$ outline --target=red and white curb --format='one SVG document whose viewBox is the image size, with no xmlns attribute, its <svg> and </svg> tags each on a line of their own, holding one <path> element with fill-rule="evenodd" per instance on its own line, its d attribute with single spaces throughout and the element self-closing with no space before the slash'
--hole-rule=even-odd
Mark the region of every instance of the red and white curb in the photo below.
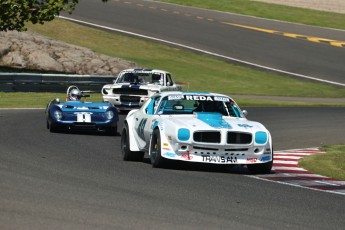
<svg viewBox="0 0 345 230">
<path fill-rule="evenodd" d="M 250 176 L 255 178 L 272 181 L 279 183 L 311 189 L 316 190 L 345 195 L 345 181 L 342 181 L 315 174 L 306 170 L 302 168 L 298 165 L 298 160 L 304 157 L 315 154 L 326 153 L 318 148 L 309 148 L 307 149 L 298 149 L 294 150 L 278 151 L 274 152 L 273 166 L 271 174 L 260 175 Z"/>
</svg>

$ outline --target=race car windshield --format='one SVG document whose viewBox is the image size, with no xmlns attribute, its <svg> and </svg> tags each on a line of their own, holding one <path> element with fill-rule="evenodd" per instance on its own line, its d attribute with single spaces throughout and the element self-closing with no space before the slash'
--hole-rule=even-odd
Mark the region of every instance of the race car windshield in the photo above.
<svg viewBox="0 0 345 230">
<path fill-rule="evenodd" d="M 129 73 L 125 73 L 122 75 L 117 79 L 117 83 L 125 83 L 144 84 L 162 84 L 164 77 L 164 75 L 159 73 L 155 73 L 137 72 L 133 73 L 131 72 L 127 72 Z"/>
<path fill-rule="evenodd" d="M 175 96 L 168 96 L 163 98 L 157 111 L 159 115 L 160 114 L 192 114 L 198 112 L 210 112 L 219 113 L 224 116 L 239 117 L 243 116 L 239 108 L 234 101 L 227 97 L 210 96 L 190 95 L 177 95 Z"/>
</svg>

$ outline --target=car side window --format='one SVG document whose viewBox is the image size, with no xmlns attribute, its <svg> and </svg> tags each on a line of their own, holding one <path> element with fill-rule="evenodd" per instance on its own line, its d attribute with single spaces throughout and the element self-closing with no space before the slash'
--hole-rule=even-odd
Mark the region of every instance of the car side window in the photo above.
<svg viewBox="0 0 345 230">
<path fill-rule="evenodd" d="M 152 98 L 145 110 L 147 114 L 152 115 L 154 114 L 156 110 L 161 97 L 160 96 Z"/>
<path fill-rule="evenodd" d="M 173 82 L 170 74 L 167 74 L 166 77 L 166 85 L 168 86 L 172 86 L 173 84 Z"/>
<path fill-rule="evenodd" d="M 154 112 L 154 100 L 152 99 L 149 103 L 145 110 L 146 114 L 152 115 Z"/>
</svg>

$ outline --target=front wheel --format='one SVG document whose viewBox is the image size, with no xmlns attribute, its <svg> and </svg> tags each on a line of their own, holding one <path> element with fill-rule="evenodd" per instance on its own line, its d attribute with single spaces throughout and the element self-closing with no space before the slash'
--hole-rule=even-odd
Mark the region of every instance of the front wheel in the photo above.
<svg viewBox="0 0 345 230">
<path fill-rule="evenodd" d="M 157 168 L 161 168 L 165 166 L 166 166 L 167 160 L 161 156 L 161 142 L 160 133 L 158 129 L 155 129 L 152 134 L 151 140 L 150 143 L 150 158 L 152 166 L 152 167 Z"/>
<path fill-rule="evenodd" d="M 47 123 L 47 130 L 48 128 L 51 133 L 55 133 L 57 130 L 57 129 L 51 122 L 50 124 L 48 120 Z"/>
<path fill-rule="evenodd" d="M 117 126 L 113 126 L 115 127 L 110 127 L 106 130 L 108 135 L 112 136 L 116 136 L 117 134 Z"/>
<path fill-rule="evenodd" d="M 121 147 L 122 157 L 124 161 L 142 161 L 144 157 L 144 152 L 136 151 L 131 151 L 130 148 L 128 127 L 129 126 L 125 125 L 122 131 L 121 138 Z"/>
<path fill-rule="evenodd" d="M 251 164 L 247 165 L 247 167 L 251 174 L 267 174 L 271 173 L 272 165 L 273 165 L 273 161 L 270 161 L 270 162 L 259 164 Z"/>
<path fill-rule="evenodd" d="M 272 160 L 266 163 L 258 164 L 253 164 L 247 165 L 247 167 L 251 174 L 267 174 L 271 173 L 271 171 L 273 164 L 273 147 L 272 150 Z"/>
</svg>

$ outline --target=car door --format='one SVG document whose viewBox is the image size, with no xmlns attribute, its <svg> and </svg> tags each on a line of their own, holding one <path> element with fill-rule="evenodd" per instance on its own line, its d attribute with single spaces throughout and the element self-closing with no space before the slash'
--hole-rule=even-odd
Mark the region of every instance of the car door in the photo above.
<svg viewBox="0 0 345 230">
<path fill-rule="evenodd" d="M 166 74 L 166 84 L 168 89 L 166 90 L 173 91 L 177 91 L 181 90 L 181 86 L 174 83 L 170 74 Z"/>
<path fill-rule="evenodd" d="M 142 112 L 140 115 L 135 118 L 135 129 L 140 139 L 138 142 L 141 149 L 147 149 L 148 147 L 151 136 L 153 130 L 153 126 L 155 121 L 155 115 L 154 114 L 160 100 L 160 96 L 156 96 L 156 97 L 151 98 L 149 103 L 145 104 L 145 108 L 141 108 Z"/>
</svg>

